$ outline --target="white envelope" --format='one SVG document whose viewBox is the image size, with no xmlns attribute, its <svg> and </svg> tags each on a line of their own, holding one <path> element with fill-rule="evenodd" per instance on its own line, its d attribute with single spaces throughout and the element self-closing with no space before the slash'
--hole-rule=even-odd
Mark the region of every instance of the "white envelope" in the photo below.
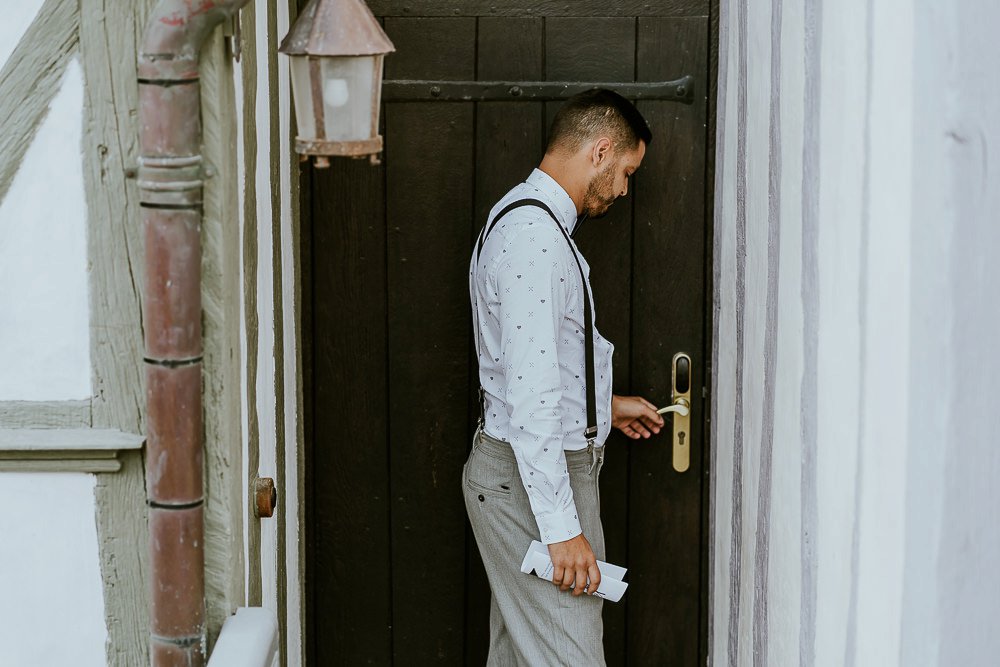
<svg viewBox="0 0 1000 667">
<path fill-rule="evenodd" d="M 598 560 L 597 562 L 598 568 L 601 573 L 601 582 L 597 590 L 592 594 L 612 602 L 618 602 L 626 591 L 628 584 L 622 580 L 626 572 L 625 568 Z M 554 567 L 550 558 L 547 546 L 536 540 L 531 543 L 520 568 L 522 573 L 529 574 L 533 572 L 540 578 L 552 582 Z"/>
</svg>

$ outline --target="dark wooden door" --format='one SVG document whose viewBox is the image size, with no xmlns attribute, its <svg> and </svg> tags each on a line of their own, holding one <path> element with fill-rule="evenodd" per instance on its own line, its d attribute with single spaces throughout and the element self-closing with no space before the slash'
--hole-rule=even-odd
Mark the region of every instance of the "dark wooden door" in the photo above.
<svg viewBox="0 0 1000 667">
<path fill-rule="evenodd" d="M 607 659 L 611 665 L 695 665 L 704 663 L 706 625 L 707 405 L 709 234 L 707 174 L 711 25 L 709 0 L 530 2 L 526 0 L 373 0 L 370 4 L 398 50 L 387 59 L 383 165 L 339 159 L 327 170 L 303 169 L 303 267 L 307 401 L 307 541 L 308 642 L 312 665 L 484 664 L 487 644 L 489 592 L 463 506 L 459 483 L 477 412 L 466 268 L 472 243 L 493 203 L 538 163 L 557 102 L 535 97 L 454 101 L 466 81 L 621 83 L 666 81 L 692 75 L 693 102 L 640 101 L 655 137 L 628 197 L 614 205 L 608 218 L 588 222 L 577 241 L 591 264 L 599 330 L 615 344 L 615 392 L 644 395 L 661 406 L 670 402 L 671 360 L 676 351 L 691 355 L 694 377 L 690 470 L 679 474 L 672 469 L 670 435 L 632 444 L 616 432 L 609 441 L 601 495 L 609 561 L 629 567 L 630 588 L 622 604 L 605 604 Z M 404 84 L 399 81 L 452 82 L 445 85 Z"/>
</svg>

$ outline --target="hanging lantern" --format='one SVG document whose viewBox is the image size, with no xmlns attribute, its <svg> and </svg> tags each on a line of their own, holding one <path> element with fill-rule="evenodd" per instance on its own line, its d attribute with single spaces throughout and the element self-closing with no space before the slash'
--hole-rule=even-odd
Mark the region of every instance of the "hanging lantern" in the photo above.
<svg viewBox="0 0 1000 667">
<path fill-rule="evenodd" d="M 313 155 L 317 167 L 329 166 L 328 156 L 370 157 L 375 165 L 384 145 L 378 129 L 384 55 L 396 50 L 363 0 L 310 0 L 282 42 L 279 51 L 290 57 L 291 79 L 298 130 L 295 149 L 304 160 Z"/>
</svg>

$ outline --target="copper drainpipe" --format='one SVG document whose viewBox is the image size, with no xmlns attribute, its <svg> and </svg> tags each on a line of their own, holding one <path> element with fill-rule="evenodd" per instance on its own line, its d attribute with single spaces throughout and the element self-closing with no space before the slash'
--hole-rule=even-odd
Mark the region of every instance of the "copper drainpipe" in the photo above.
<svg viewBox="0 0 1000 667">
<path fill-rule="evenodd" d="M 218 24 L 238 10 L 247 0 L 161 0 L 149 18 L 138 61 L 140 154 L 138 180 L 145 245 L 144 337 L 147 392 L 147 433 L 146 474 L 151 581 L 150 592 L 150 658 L 153 665 L 203 666 L 206 652 L 204 582 L 202 405 L 201 261 L 202 175 L 200 101 L 198 58 L 203 41 Z"/>
</svg>

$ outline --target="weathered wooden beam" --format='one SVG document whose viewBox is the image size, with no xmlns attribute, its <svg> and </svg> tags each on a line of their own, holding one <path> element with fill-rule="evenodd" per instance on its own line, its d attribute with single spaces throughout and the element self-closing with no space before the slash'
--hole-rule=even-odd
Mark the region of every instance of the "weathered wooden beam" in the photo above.
<svg viewBox="0 0 1000 667">
<path fill-rule="evenodd" d="M 79 34 L 81 61 L 85 81 L 84 96 L 83 168 L 88 215 L 88 255 L 90 262 L 90 335 L 93 393 L 93 426 L 135 433 L 145 433 L 140 292 L 142 284 L 142 243 L 136 184 L 126 178 L 126 169 L 137 162 L 136 83 L 137 44 L 154 0 L 138 0 L 128 3 L 99 0 L 80 0 Z M 107 664 L 148 665 L 148 563 L 145 484 L 141 452 L 123 452 L 119 457 L 123 469 L 115 475 L 98 475 L 95 491 L 100 558 L 108 635 Z"/>
<path fill-rule="evenodd" d="M 32 428 L 48 429 L 55 428 L 89 428 L 91 424 L 91 399 L 83 400 L 57 401 L 0 401 L 0 428 L 5 429 Z"/>
<path fill-rule="evenodd" d="M 0 71 L 0 148 L 0 202 L 4 198 L 42 121 L 46 116 L 51 102 L 60 88 L 59 84 L 68 63 L 78 46 L 78 3 L 65 0 L 46 0 Z M 75 156 L 77 147 L 66 147 Z"/>
<path fill-rule="evenodd" d="M 260 457 L 261 425 L 257 387 L 259 366 L 269 361 L 259 359 L 260 324 L 258 306 L 258 222 L 257 205 L 256 185 L 258 162 L 268 160 L 267 147 L 258 147 L 256 125 L 259 120 L 256 105 L 248 102 L 257 99 L 257 94 L 268 94 L 269 90 L 258 92 L 258 60 L 263 54 L 258 54 L 257 33 L 257 17 L 258 5 L 251 3 L 240 12 L 241 33 L 246 36 L 243 43 L 241 69 L 244 100 L 243 126 L 240 130 L 244 138 L 244 177 L 242 258 L 243 266 L 243 306 L 246 335 L 245 385 L 247 393 L 246 440 L 247 477 L 244 481 L 246 488 L 250 488 L 259 471 Z M 263 603 L 263 575 L 261 567 L 261 523 L 253 519 L 251 514 L 246 527 L 247 579 L 247 601 L 253 607 Z"/>
<path fill-rule="evenodd" d="M 235 608 L 244 604 L 243 512 L 245 487 L 241 466 L 242 446 L 240 324 L 241 285 L 240 280 L 240 226 L 236 224 L 239 206 L 236 151 L 237 117 L 235 109 L 233 61 L 227 51 L 222 31 L 217 31 L 202 48 L 200 72 L 202 84 L 203 153 L 206 164 L 217 174 L 205 181 L 203 196 L 202 244 L 203 386 L 205 441 L 205 571 L 206 627 L 210 654 L 223 624 Z"/>
</svg>

